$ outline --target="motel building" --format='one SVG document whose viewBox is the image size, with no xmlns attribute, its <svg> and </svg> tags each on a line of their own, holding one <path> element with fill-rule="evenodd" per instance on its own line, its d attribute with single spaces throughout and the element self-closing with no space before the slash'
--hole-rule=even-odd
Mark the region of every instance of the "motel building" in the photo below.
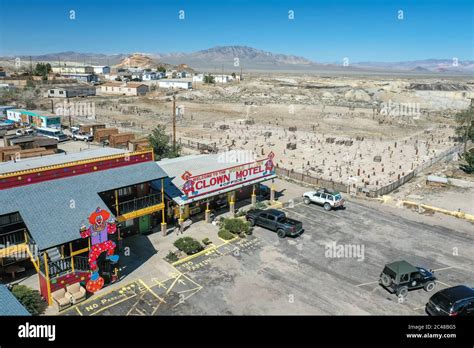
<svg viewBox="0 0 474 348">
<path fill-rule="evenodd" d="M 196 155 L 156 161 L 152 150 L 133 152 L 111 148 L 102 148 L 67 154 L 59 154 L 0 163 L 0 279 L 2 283 L 21 278 L 26 270 L 37 273 L 39 291 L 48 304 L 63 309 L 56 299 L 67 287 L 77 283 L 93 293 L 87 286 L 94 280 L 94 272 L 104 281 L 100 288 L 119 279 L 120 261 L 114 261 L 102 251 L 96 259 L 98 269 L 92 269 L 89 260 L 90 250 L 94 251 L 93 233 L 86 237 L 81 234 L 87 227 L 94 228 L 90 217 L 107 210 L 111 222 L 117 228 L 110 234 L 104 234 L 117 245 L 113 253 L 119 256 L 123 238 L 133 235 L 160 231 L 165 237 L 172 227 L 189 218 L 209 220 L 211 211 L 234 212 L 236 202 L 248 199 L 255 205 L 260 183 L 275 178 L 272 153 L 266 158 L 238 163 L 224 153 L 211 155 Z M 274 193 L 272 188 L 270 200 Z"/>
<path fill-rule="evenodd" d="M 236 203 L 249 199 L 253 206 L 256 202 L 256 196 L 261 193 L 261 183 L 276 178 L 273 162 L 273 152 L 266 158 L 255 160 L 239 160 L 238 152 L 232 151 L 216 154 L 191 155 L 172 159 L 166 159 L 156 162 L 168 176 L 164 181 L 164 191 L 166 199 L 166 214 L 168 223 L 180 222 L 191 217 L 202 215 L 209 222 L 211 211 L 222 211 L 227 209 L 231 214 L 235 214 L 235 207 Z M 152 186 L 156 190 L 161 190 L 161 181 L 155 181 Z M 274 190 L 271 186 L 270 199 L 274 199 Z"/>
<path fill-rule="evenodd" d="M 53 306 L 53 294 L 69 285 L 88 282 L 91 272 L 88 258 L 92 238 L 81 238 L 80 228 L 84 225 L 89 225 L 89 217 L 98 207 L 109 212 L 111 217 L 116 219 L 118 226 L 116 233 L 107 236 L 116 243 L 118 253 L 121 239 L 131 234 L 149 231 L 152 225 L 164 223 L 164 193 L 152 189 L 151 182 L 164 179 L 167 175 L 155 164 L 153 151 L 130 152 L 109 148 L 100 148 L 67 155 L 63 154 L 0 163 L 0 275 L 2 282 L 18 278 L 24 271 L 32 266 L 38 275 L 40 294 Z M 103 252 L 98 259 L 100 275 L 106 284 L 118 278 L 118 265 L 111 268 L 111 263 L 106 260 Z"/>
</svg>

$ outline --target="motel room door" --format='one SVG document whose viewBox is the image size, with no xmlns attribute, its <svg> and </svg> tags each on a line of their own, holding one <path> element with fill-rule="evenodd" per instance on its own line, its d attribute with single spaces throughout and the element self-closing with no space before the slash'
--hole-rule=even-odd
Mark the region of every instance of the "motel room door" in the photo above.
<svg viewBox="0 0 474 348">
<path fill-rule="evenodd" d="M 150 227 L 150 215 L 147 215 L 139 217 L 139 232 L 142 233 L 148 232 Z"/>
</svg>

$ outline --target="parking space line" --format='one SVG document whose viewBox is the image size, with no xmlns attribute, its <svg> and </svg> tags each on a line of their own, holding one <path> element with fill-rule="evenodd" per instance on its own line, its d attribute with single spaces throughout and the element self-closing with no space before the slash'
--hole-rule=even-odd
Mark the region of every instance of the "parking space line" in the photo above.
<svg viewBox="0 0 474 348">
<path fill-rule="evenodd" d="M 452 286 L 441 281 L 437 280 L 436 282 L 441 284 L 447 287 L 451 287 Z"/>
<path fill-rule="evenodd" d="M 358 287 L 368 285 L 375 284 L 379 282 L 377 281 L 371 281 L 373 282 L 369 282 L 356 285 L 356 287 Z"/>
<path fill-rule="evenodd" d="M 146 285 L 142 279 L 138 279 L 138 280 L 152 295 L 161 301 L 166 303 L 166 301 L 155 293 L 147 284 Z"/>
<path fill-rule="evenodd" d="M 75 308 L 79 315 L 83 316 L 82 312 L 81 312 L 77 306 Z"/>
<path fill-rule="evenodd" d="M 436 269 L 434 269 L 433 272 L 436 272 L 449 269 L 456 268 L 458 267 L 456 266 L 451 266 L 442 268 Z"/>
</svg>

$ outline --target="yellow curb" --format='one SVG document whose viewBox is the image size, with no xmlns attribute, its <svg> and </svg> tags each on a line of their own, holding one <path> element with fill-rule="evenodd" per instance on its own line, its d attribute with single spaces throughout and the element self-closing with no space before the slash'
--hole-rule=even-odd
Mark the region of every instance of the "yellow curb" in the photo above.
<svg viewBox="0 0 474 348">
<path fill-rule="evenodd" d="M 474 221 L 474 215 L 465 213 L 465 212 L 456 211 L 452 211 L 419 203 L 411 201 L 403 201 L 402 199 L 402 204 L 408 206 L 420 207 L 426 210 L 428 210 L 441 213 L 452 216 L 470 221 Z"/>
</svg>

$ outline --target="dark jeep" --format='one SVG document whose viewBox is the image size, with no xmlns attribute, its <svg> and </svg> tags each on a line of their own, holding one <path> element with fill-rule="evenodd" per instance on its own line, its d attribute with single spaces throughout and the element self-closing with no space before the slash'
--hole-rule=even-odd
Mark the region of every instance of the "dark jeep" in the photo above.
<svg viewBox="0 0 474 348">
<path fill-rule="evenodd" d="M 261 210 L 259 209 L 254 209 L 247 212 L 246 217 L 247 221 L 253 226 L 257 225 L 271 230 L 277 233 L 278 237 L 283 238 L 286 236 L 295 236 L 301 234 L 303 231 L 303 227 L 301 222 L 287 217 L 284 212 L 274 209 Z"/>
<path fill-rule="evenodd" d="M 405 261 L 398 261 L 386 265 L 380 275 L 379 284 L 390 292 L 403 297 L 407 295 L 409 290 L 421 289 L 422 287 L 425 291 L 430 292 L 434 290 L 436 286 L 436 278 L 433 273 L 433 272 L 421 267 L 415 267 Z"/>
</svg>

